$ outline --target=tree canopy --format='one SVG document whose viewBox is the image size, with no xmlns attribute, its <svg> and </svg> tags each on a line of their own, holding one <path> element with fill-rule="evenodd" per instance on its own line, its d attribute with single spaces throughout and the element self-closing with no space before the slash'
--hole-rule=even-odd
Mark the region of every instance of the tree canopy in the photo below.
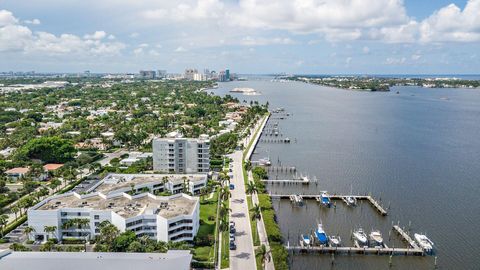
<svg viewBox="0 0 480 270">
<path fill-rule="evenodd" d="M 74 158 L 76 151 L 73 144 L 70 140 L 64 139 L 54 136 L 52 137 L 46 137 L 36 138 L 32 139 L 19 149 L 17 153 L 17 158 L 22 160 L 29 159 L 38 159 L 44 162 L 51 163 L 64 163 L 70 161 Z"/>
</svg>

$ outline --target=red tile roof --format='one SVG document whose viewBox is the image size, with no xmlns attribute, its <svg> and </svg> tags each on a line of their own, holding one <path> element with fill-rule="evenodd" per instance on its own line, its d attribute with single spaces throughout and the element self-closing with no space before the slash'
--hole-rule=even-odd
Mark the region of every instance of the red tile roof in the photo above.
<svg viewBox="0 0 480 270">
<path fill-rule="evenodd" d="M 64 165 L 65 164 L 47 164 L 42 167 L 47 171 L 52 171 L 56 170 Z"/>
</svg>

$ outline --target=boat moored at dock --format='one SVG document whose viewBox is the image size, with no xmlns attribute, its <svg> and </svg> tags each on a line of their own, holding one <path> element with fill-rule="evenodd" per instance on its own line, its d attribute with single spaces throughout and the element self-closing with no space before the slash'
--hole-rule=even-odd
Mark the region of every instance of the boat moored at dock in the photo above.
<svg viewBox="0 0 480 270">
<path fill-rule="evenodd" d="M 340 236 L 330 236 L 329 239 L 329 245 L 332 247 L 337 247 L 341 246 L 341 240 Z"/>
<path fill-rule="evenodd" d="M 432 252 L 434 243 L 425 235 L 415 233 L 414 236 L 415 239 L 419 245 L 424 251 L 428 253 Z"/>
<path fill-rule="evenodd" d="M 375 247 L 380 246 L 381 248 L 384 244 L 383 243 L 383 238 L 381 232 L 377 230 L 373 230 L 370 234 L 369 236 L 370 238 L 370 243 Z"/>
<path fill-rule="evenodd" d="M 328 243 L 328 239 L 327 235 L 323 229 L 323 225 L 320 223 L 319 222 L 317 230 L 315 232 L 316 239 L 317 239 L 320 245 L 327 245 Z"/>
<path fill-rule="evenodd" d="M 302 234 L 301 237 L 301 241 L 304 246 L 310 246 L 312 242 L 311 240 L 312 240 L 310 235 L 304 234 Z"/>
<path fill-rule="evenodd" d="M 320 200 L 321 204 L 327 207 L 330 207 L 331 205 L 331 201 L 329 196 L 325 190 L 320 196 Z"/>
<path fill-rule="evenodd" d="M 357 244 L 362 247 L 363 246 L 368 246 L 368 240 L 367 236 L 361 227 L 353 232 L 353 237 Z"/>
</svg>

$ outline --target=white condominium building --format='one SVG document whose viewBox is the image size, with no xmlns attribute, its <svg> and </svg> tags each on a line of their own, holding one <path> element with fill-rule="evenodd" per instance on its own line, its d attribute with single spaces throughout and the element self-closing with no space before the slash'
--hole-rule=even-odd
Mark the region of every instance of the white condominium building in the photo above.
<svg viewBox="0 0 480 270">
<path fill-rule="evenodd" d="M 173 194 L 182 193 L 199 194 L 201 189 L 205 187 L 207 183 L 207 174 L 124 174 L 110 173 L 103 179 L 87 190 L 87 193 L 96 192 L 100 192 L 107 195 L 126 192 L 133 194 L 148 192 L 155 194 L 166 192 Z"/>
<path fill-rule="evenodd" d="M 153 141 L 153 167 L 155 171 L 167 173 L 208 173 L 210 166 L 210 156 L 209 152 L 210 142 L 208 135 L 201 135 L 198 139 L 190 138 L 185 138 L 178 132 L 168 133 L 166 138 L 155 138 Z"/>
<path fill-rule="evenodd" d="M 137 236 L 146 235 L 157 241 L 192 241 L 199 228 L 199 199 L 182 193 L 166 197 L 156 196 L 149 193 L 144 193 L 132 196 L 125 193 L 117 193 L 105 195 L 100 192 L 82 195 L 72 192 L 48 198 L 28 210 L 28 224 L 35 229 L 29 236 L 31 240 L 44 241 L 50 238 L 62 239 L 69 238 L 91 239 L 100 233 L 99 224 L 104 221 L 108 221 L 113 224 L 122 232 L 129 230 L 135 232 Z M 55 230 L 45 232 L 45 225 Z M 83 221 L 85 225 L 79 227 L 79 220 Z"/>
</svg>

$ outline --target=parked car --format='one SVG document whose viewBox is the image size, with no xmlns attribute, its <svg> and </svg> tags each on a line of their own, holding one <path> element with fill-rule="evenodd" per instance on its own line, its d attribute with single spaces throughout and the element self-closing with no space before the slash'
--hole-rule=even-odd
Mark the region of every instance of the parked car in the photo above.
<svg viewBox="0 0 480 270">
<path fill-rule="evenodd" d="M 234 190 L 235 189 L 235 185 L 234 184 L 230 184 L 229 186 L 230 190 Z"/>
<path fill-rule="evenodd" d="M 234 234 L 236 231 L 235 227 L 234 226 L 230 226 L 230 234 Z"/>
<path fill-rule="evenodd" d="M 236 250 L 236 248 L 237 248 L 235 243 L 234 242 L 230 242 L 230 250 Z"/>
</svg>

